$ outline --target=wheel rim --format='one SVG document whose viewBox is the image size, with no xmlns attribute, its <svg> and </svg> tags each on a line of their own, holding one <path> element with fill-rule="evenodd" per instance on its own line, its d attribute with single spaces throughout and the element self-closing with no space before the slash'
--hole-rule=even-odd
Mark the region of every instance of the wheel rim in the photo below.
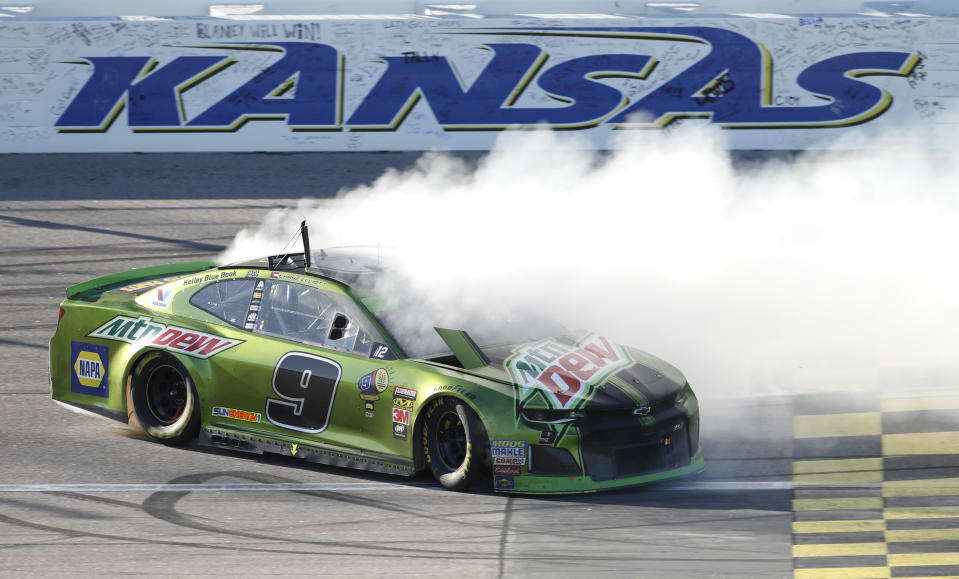
<svg viewBox="0 0 959 579">
<path fill-rule="evenodd" d="M 439 418 L 436 435 L 439 456 L 444 465 L 451 470 L 457 469 L 465 460 L 467 452 L 467 438 L 465 429 L 458 415 L 454 412 L 448 411 Z"/>
<path fill-rule="evenodd" d="M 148 408 L 155 419 L 164 424 L 172 424 L 183 414 L 186 408 L 188 399 L 188 389 L 186 381 L 181 373 L 174 367 L 167 365 L 162 365 L 153 370 L 148 380 L 146 390 L 146 399 Z"/>
</svg>

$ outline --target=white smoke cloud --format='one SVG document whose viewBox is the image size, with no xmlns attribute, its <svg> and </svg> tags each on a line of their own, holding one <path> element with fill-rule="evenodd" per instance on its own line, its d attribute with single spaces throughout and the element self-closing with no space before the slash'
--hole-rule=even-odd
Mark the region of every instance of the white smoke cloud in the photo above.
<svg viewBox="0 0 959 579">
<path fill-rule="evenodd" d="M 743 169 L 733 166 L 718 131 L 682 128 L 669 133 L 625 132 L 619 151 L 594 153 L 568 133 L 505 133 L 497 148 L 474 164 L 440 153 L 427 154 L 408 172 L 389 171 L 370 186 L 342 192 L 336 200 L 303 199 L 295 208 L 273 211 L 257 229 L 242 231 L 220 261 L 229 262 L 280 251 L 304 215 L 309 223 L 313 247 L 378 244 L 395 248 L 416 296 L 428 295 L 440 311 L 492 311 L 503 306 L 546 308 L 571 327 L 585 327 L 665 358 L 683 370 L 697 390 L 716 394 L 786 391 L 801 370 L 952 365 L 959 351 L 959 277 L 955 256 L 959 243 L 959 171 L 955 152 L 931 152 L 905 135 L 889 136 L 888 147 L 842 151 L 856 144 L 839 143 L 837 149 Z M 423 320 L 429 329 L 437 320 Z"/>
</svg>

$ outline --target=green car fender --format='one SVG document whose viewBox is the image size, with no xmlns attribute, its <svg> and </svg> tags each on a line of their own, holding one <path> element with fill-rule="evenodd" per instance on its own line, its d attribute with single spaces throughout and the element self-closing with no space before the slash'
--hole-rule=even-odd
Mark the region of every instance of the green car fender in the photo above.
<svg viewBox="0 0 959 579">
<path fill-rule="evenodd" d="M 515 438 L 517 434 L 517 422 L 514 412 L 513 386 L 493 381 L 470 377 L 469 382 L 461 377 L 457 380 L 453 380 L 449 383 L 428 388 L 422 402 L 418 402 L 414 428 L 415 449 L 422 450 L 423 444 L 423 425 L 430 406 L 445 398 L 451 398 L 468 406 L 477 416 L 481 422 L 488 438 L 487 442 L 500 438 Z"/>
</svg>

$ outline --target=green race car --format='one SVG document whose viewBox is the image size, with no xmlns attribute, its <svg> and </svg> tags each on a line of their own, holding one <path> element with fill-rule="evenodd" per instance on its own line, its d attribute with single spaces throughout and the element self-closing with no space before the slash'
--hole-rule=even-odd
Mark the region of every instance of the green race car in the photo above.
<svg viewBox="0 0 959 579">
<path fill-rule="evenodd" d="M 431 327 L 429 333 L 411 331 L 410 319 L 422 322 L 427 310 L 378 291 L 384 271 L 377 254 L 356 249 L 325 250 L 313 254 L 307 251 L 225 266 L 202 262 L 146 268 L 100 278 L 69 288 L 49 350 L 52 396 L 56 401 L 140 426 L 154 440 L 175 446 L 198 437 L 204 444 L 256 453 L 273 452 L 322 463 L 406 475 L 428 469 L 446 489 L 460 490 L 491 485 L 495 491 L 526 493 L 573 493 L 632 486 L 703 470 L 697 399 L 682 374 L 664 361 L 596 334 L 512 323 L 516 338 Z"/>
</svg>

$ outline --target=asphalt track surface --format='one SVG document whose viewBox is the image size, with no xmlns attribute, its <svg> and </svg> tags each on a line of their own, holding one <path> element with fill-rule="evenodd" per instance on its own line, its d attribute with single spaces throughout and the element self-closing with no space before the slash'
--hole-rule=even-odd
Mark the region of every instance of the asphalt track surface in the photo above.
<svg viewBox="0 0 959 579">
<path fill-rule="evenodd" d="M 944 379 L 929 384 L 925 395 L 898 399 L 878 382 L 876 393 L 823 404 L 823 396 L 788 396 L 702 401 L 707 472 L 690 479 L 624 491 L 565 497 L 533 497 L 445 492 L 425 476 L 408 479 L 311 464 L 289 457 L 249 455 L 191 445 L 168 449 L 121 423 L 70 412 L 49 400 L 47 347 L 66 285 L 137 266 L 212 258 L 241 228 L 258 223 L 271 208 L 291 205 L 301 196 L 332 197 L 341 187 L 370 182 L 386 167 L 409 166 L 416 156 L 390 155 L 230 155 L 0 156 L 0 511 L 0 576 L 99 575 L 284 575 L 377 576 L 858 577 L 959 575 L 959 437 L 951 409 L 959 408 L 959 383 Z M 923 433 L 913 434 L 909 424 L 923 423 Z"/>
</svg>

